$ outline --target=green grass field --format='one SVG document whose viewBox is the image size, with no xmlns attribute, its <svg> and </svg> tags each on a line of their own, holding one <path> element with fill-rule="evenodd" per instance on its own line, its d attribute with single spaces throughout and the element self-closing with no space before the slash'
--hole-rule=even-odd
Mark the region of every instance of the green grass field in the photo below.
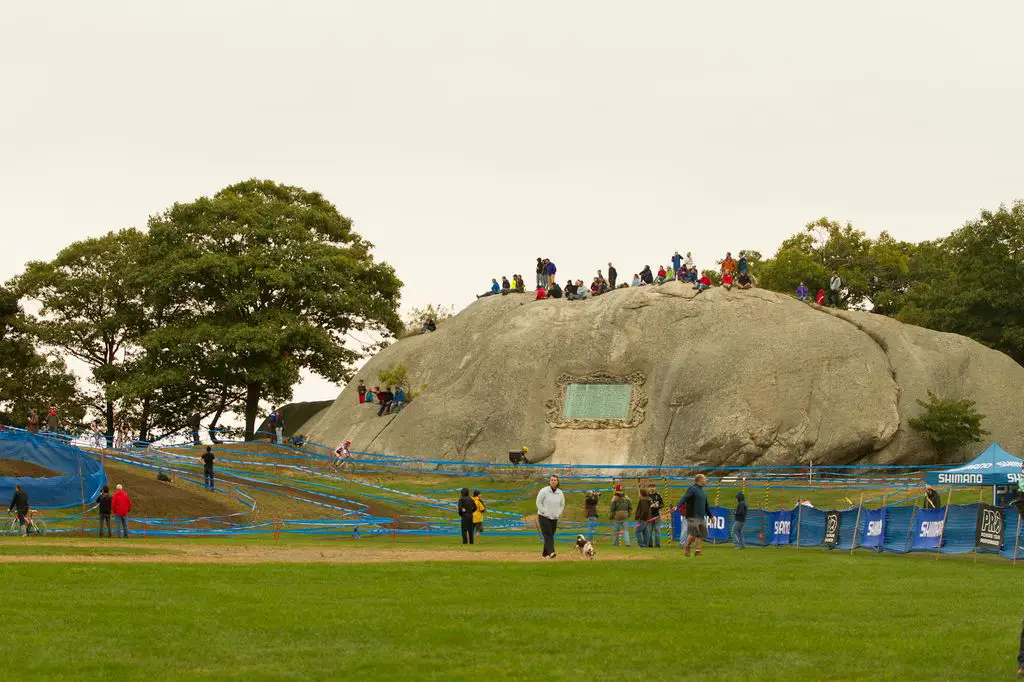
<svg viewBox="0 0 1024 682">
<path fill-rule="evenodd" d="M 863 680 L 1012 680 L 1021 618 L 1019 569 L 1005 562 L 972 561 L 963 558 L 834 553 L 813 549 L 711 548 L 703 558 L 683 559 L 677 547 L 642 551 L 649 561 L 607 561 L 615 553 L 641 554 L 641 550 L 601 548 L 598 561 L 510 562 L 457 561 L 464 553 L 498 549 L 535 554 L 535 542 L 486 543 L 471 549 L 444 544 L 455 561 L 360 564 L 280 564 L 222 565 L 92 563 L 0 563 L 0 578 L 7 587 L 0 614 L 7 625 L 2 667 L 8 680 L 136 679 L 310 679 L 503 680 L 540 679 Z M 374 542 L 381 549 L 425 544 Z M 8 538 L 0 547 L 36 545 Z M 43 539 L 41 558 L 57 549 Z M 322 546 L 337 548 L 340 541 L 323 539 Z"/>
</svg>

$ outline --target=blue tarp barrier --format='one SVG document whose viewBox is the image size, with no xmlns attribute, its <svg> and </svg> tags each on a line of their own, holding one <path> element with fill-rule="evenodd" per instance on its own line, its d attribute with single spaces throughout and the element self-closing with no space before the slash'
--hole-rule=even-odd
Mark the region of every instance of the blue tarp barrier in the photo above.
<svg viewBox="0 0 1024 682">
<path fill-rule="evenodd" d="M 0 432 L 0 459 L 29 462 L 63 475 L 49 478 L 27 477 L 10 477 L 0 478 L 0 498 L 6 506 L 12 498 L 16 484 L 21 484 L 29 498 L 29 504 L 33 507 L 63 507 L 92 501 L 97 497 L 106 479 L 101 463 L 82 450 L 54 438 L 28 432 L 6 429 Z"/>
<path fill-rule="evenodd" d="M 707 540 L 714 542 L 726 542 L 729 538 L 729 524 L 730 510 L 724 507 L 716 507 L 710 506 L 711 516 L 705 517 L 707 522 L 708 532 Z"/>
<path fill-rule="evenodd" d="M 874 510 L 864 510 L 862 525 L 860 532 L 860 546 L 870 548 L 881 548 L 885 540 L 885 507 Z"/>
<path fill-rule="evenodd" d="M 790 544 L 792 533 L 792 512 L 788 511 L 778 511 L 769 513 L 769 524 L 770 540 L 769 544 L 774 545 L 786 545 Z"/>
</svg>

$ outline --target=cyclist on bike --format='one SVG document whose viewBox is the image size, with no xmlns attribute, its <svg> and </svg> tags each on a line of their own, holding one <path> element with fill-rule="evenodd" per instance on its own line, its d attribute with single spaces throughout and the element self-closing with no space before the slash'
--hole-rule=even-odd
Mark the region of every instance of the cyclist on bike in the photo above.
<svg viewBox="0 0 1024 682">
<path fill-rule="evenodd" d="M 28 527 L 27 516 L 29 512 L 29 503 L 27 493 L 23 490 L 21 484 L 15 485 L 15 491 L 9 508 L 9 512 L 16 510 L 19 524 L 21 528 L 21 535 L 26 536 L 28 532 Z"/>
</svg>

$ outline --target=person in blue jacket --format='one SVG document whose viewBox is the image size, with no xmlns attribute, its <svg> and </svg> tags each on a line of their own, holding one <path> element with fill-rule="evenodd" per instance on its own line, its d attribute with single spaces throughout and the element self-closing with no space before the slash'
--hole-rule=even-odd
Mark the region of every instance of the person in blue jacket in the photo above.
<svg viewBox="0 0 1024 682">
<path fill-rule="evenodd" d="M 703 542 L 707 535 L 707 518 L 710 512 L 706 494 L 704 490 L 707 480 L 705 475 L 699 473 L 695 478 L 694 484 L 689 487 L 680 501 L 678 507 L 686 519 L 688 536 L 683 548 L 685 556 L 689 556 L 691 546 L 696 545 L 695 556 L 700 556 L 702 552 Z"/>
</svg>

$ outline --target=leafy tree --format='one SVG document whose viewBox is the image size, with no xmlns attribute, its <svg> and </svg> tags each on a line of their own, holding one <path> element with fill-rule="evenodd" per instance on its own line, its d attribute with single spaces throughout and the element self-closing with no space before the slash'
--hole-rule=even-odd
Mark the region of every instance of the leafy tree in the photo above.
<svg viewBox="0 0 1024 682">
<path fill-rule="evenodd" d="M 24 274 L 14 280 L 14 287 L 19 294 L 40 304 L 38 315 L 27 318 L 28 329 L 44 345 L 58 350 L 85 363 L 91 370 L 93 380 L 100 389 L 101 408 L 105 418 L 108 443 L 114 438 L 116 383 L 122 375 L 123 363 L 131 357 L 144 308 L 135 284 L 137 280 L 136 264 L 142 256 L 146 236 L 136 230 L 128 229 L 71 244 L 60 252 L 52 262 L 29 262 Z"/>
<path fill-rule="evenodd" d="M 428 387 L 426 384 L 421 384 L 419 390 L 413 390 L 411 382 L 408 377 L 408 369 L 404 364 L 396 363 L 378 371 L 378 378 L 382 386 L 401 387 L 405 390 L 405 394 L 406 402 L 410 402 Z"/>
<path fill-rule="evenodd" d="M 26 416 L 31 409 L 36 409 L 42 419 L 51 405 L 57 408 L 62 430 L 71 431 L 80 426 L 85 414 L 85 398 L 78 390 L 75 379 L 61 358 L 39 352 L 31 335 L 27 333 L 28 325 L 19 305 L 17 294 L 0 286 L 0 422 L 23 427 Z"/>
<path fill-rule="evenodd" d="M 938 397 L 929 389 L 927 403 L 918 399 L 917 404 L 925 409 L 922 414 L 909 420 L 909 425 L 931 442 L 940 456 L 948 455 L 973 442 L 980 442 L 987 433 L 981 429 L 981 423 L 984 418 L 975 408 L 975 401 L 967 399 L 957 400 Z"/>
<path fill-rule="evenodd" d="M 803 231 L 789 238 L 783 242 L 773 258 L 766 260 L 759 269 L 758 282 L 760 287 L 780 292 L 793 294 L 802 281 L 812 292 L 820 288 L 825 288 L 829 277 L 824 266 L 815 252 L 813 236 Z"/>
<path fill-rule="evenodd" d="M 174 206 L 149 221 L 153 258 L 167 265 L 158 281 L 159 295 L 186 305 L 193 314 L 170 322 L 160 330 L 158 347 L 177 348 L 189 344 L 225 366 L 224 382 L 244 392 L 245 437 L 252 437 L 261 398 L 284 403 L 304 367 L 337 383 L 350 379 L 353 363 L 366 353 L 345 343 L 350 331 L 368 331 L 387 339 L 402 327 L 397 311 L 401 283 L 389 265 L 373 261 L 372 246 L 353 231 L 351 222 L 320 194 L 255 178 L 226 188 L 212 197 Z"/>
</svg>

